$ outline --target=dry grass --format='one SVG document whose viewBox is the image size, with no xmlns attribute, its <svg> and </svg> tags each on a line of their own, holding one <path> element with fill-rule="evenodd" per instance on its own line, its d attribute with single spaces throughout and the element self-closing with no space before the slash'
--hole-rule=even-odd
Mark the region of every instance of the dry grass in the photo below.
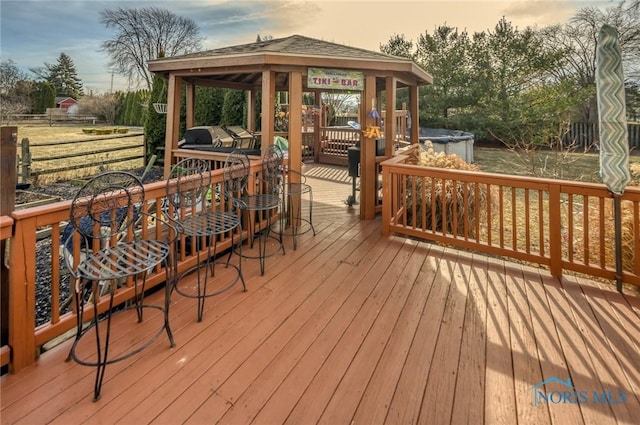
<svg viewBox="0 0 640 425">
<path fill-rule="evenodd" d="M 29 148 L 32 160 L 31 172 L 37 174 L 43 171 L 76 165 L 87 164 L 87 168 L 51 173 L 40 174 L 31 178 L 29 182 L 35 185 L 49 183 L 54 181 L 75 179 L 93 175 L 103 169 L 129 169 L 143 167 L 143 159 L 132 160 L 110 164 L 104 164 L 110 160 L 141 155 L 143 138 L 141 134 L 135 137 L 119 138 L 115 135 L 104 135 L 86 134 L 82 129 L 93 128 L 124 128 L 124 127 L 85 125 L 50 126 L 46 125 L 20 125 L 18 129 L 18 155 L 21 156 L 22 142 L 25 138 L 29 140 Z M 53 156 L 63 156 L 71 153 L 87 153 L 85 155 L 68 158 L 45 160 Z M 124 149 L 112 152 L 90 153 L 96 150 L 117 147 Z M 78 141 L 78 144 L 49 145 L 44 143 L 58 142 L 62 141 Z M 139 133 L 142 132 L 132 128 L 129 133 Z M 95 143 L 80 141 L 91 141 L 95 139 Z"/>
<path fill-rule="evenodd" d="M 450 180 L 435 180 L 425 177 L 420 178 L 411 178 L 407 200 L 407 204 L 409 220 L 416 226 L 443 232 L 463 235 L 466 229 L 474 237 L 476 217 L 483 218 L 487 203 L 491 201 L 485 185 L 469 186 L 464 183 Z M 428 140 L 425 144 L 427 150 L 419 154 L 417 145 L 411 152 L 407 163 L 431 167 L 471 171 L 477 171 L 478 167 L 468 163 L 455 155 L 447 155 L 442 152 L 436 153 L 433 147 Z"/>
</svg>

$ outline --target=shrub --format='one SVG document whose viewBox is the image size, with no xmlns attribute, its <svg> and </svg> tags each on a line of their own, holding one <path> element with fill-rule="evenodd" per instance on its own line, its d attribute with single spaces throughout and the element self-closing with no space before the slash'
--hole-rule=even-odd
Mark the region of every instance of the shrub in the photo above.
<svg viewBox="0 0 640 425">
<path fill-rule="evenodd" d="M 439 232 L 450 233 L 464 235 L 466 230 L 469 236 L 475 236 L 475 230 L 476 216 L 483 217 L 490 198 L 485 185 L 468 184 L 464 182 L 415 176 L 410 178 L 408 184 L 407 205 L 409 222 L 425 229 L 434 229 Z M 430 167 L 464 170 L 469 171 L 479 171 L 478 167 L 466 162 L 456 155 L 435 151 L 430 141 L 426 141 L 425 146 L 426 150 L 421 152 L 419 145 L 415 145 L 408 163 Z"/>
</svg>

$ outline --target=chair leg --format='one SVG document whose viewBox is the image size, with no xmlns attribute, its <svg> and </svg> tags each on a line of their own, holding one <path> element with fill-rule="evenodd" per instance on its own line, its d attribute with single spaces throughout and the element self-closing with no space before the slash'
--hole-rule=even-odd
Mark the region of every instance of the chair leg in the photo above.
<svg viewBox="0 0 640 425">
<path fill-rule="evenodd" d="M 200 260 L 201 251 L 198 246 L 198 243 L 196 243 L 197 255 L 197 264 L 196 268 L 197 280 L 197 321 L 201 323 L 204 309 L 204 304 L 206 296 L 209 265 L 210 252 L 207 253 L 208 257 L 205 266 L 205 272 L 204 281 L 201 280 L 200 273 L 201 273 Z"/>
<path fill-rule="evenodd" d="M 239 245 L 238 266 L 238 270 L 239 276 L 241 280 L 244 292 L 247 292 L 247 288 L 245 282 L 242 272 L 242 237 L 241 239 L 242 230 L 241 225 L 238 226 L 239 232 L 239 238 L 240 240 Z M 227 263 L 228 264 L 230 257 L 234 250 L 233 248 L 235 243 L 235 231 L 232 231 L 231 236 L 232 240 L 231 245 L 232 247 L 230 251 L 229 256 Z"/>
<path fill-rule="evenodd" d="M 79 283 L 80 291 L 75 293 L 75 298 L 74 302 L 76 314 L 77 325 L 77 329 L 75 338 L 71 348 L 65 361 L 66 362 L 72 360 L 72 357 L 78 343 L 82 335 L 83 328 L 84 290 L 85 292 L 84 286 L 89 282 L 82 282 L 82 279 L 78 278 L 80 282 Z"/>
<path fill-rule="evenodd" d="M 284 205 L 283 203 L 279 216 L 279 242 L 284 256 L 286 254 L 285 250 L 284 241 L 284 228 L 286 224 L 286 220 L 284 210 Z"/>
<path fill-rule="evenodd" d="M 313 224 L 312 214 L 313 210 L 313 192 L 311 189 L 309 192 L 309 200 L 310 198 L 309 205 L 309 223 L 311 227 L 313 234 L 313 236 L 316 236 L 316 232 L 314 227 Z"/>
<path fill-rule="evenodd" d="M 109 307 L 107 311 L 106 336 L 105 335 L 104 354 L 102 350 L 100 339 L 99 321 L 97 311 L 98 301 L 97 297 L 93 297 L 94 314 L 96 338 L 97 362 L 97 369 L 94 390 L 94 397 L 93 401 L 98 401 L 101 397 L 101 389 L 108 361 L 108 351 L 110 339 L 110 334 L 112 314 L 113 302 L 115 294 L 116 282 L 111 282 Z M 97 289 L 97 284 L 94 284 L 94 290 Z"/>
<path fill-rule="evenodd" d="M 169 316 L 169 312 L 171 301 L 171 293 L 175 284 L 175 280 L 177 277 L 177 269 L 173 269 L 173 271 L 170 271 L 169 259 L 164 259 L 165 275 L 166 279 L 165 282 L 165 293 L 164 316 L 164 326 L 168 337 L 170 342 L 170 347 L 173 348 L 175 347 L 175 343 L 172 332 L 170 326 Z M 171 260 L 171 262 L 175 264 L 175 261 Z M 175 276 L 171 276 L 172 273 Z"/>
<path fill-rule="evenodd" d="M 267 240 L 269 236 L 269 232 L 271 227 L 271 217 L 267 215 L 267 228 L 260 232 L 258 236 L 258 240 L 259 246 L 258 246 L 261 276 L 264 275 L 266 250 Z"/>
</svg>

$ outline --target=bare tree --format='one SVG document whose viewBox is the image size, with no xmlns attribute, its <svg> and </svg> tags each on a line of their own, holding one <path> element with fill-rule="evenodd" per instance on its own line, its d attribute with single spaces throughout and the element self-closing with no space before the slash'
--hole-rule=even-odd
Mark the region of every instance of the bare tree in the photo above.
<svg viewBox="0 0 640 425">
<path fill-rule="evenodd" d="M 117 33 L 114 38 L 103 42 L 100 47 L 109 55 L 111 68 L 117 73 L 138 82 L 146 84 L 147 89 L 151 91 L 153 79 L 147 67 L 147 62 L 163 55 L 167 57 L 198 51 L 204 38 L 199 35 L 199 28 L 193 20 L 175 15 L 172 11 L 153 7 L 139 9 L 107 9 L 100 12 L 101 22 L 108 28 L 116 29 Z"/>
<path fill-rule="evenodd" d="M 116 116 L 118 112 L 118 107 L 119 103 L 116 94 L 104 94 L 102 95 L 84 95 L 79 102 L 79 108 L 81 113 L 85 115 L 92 115 L 100 118 L 109 124 L 114 124 Z"/>
<path fill-rule="evenodd" d="M 328 107 L 327 116 L 328 125 L 333 125 L 336 117 L 340 114 L 350 112 L 357 112 L 355 105 L 359 104 L 359 95 L 357 94 L 340 92 L 323 92 L 321 97 L 322 103 Z"/>
<path fill-rule="evenodd" d="M 637 2 L 633 2 L 631 6 L 626 6 L 624 1 L 615 6 L 604 10 L 593 7 L 582 8 L 567 24 L 547 27 L 542 29 L 543 38 L 551 49 L 565 52 L 563 59 L 555 69 L 556 77 L 560 80 L 569 77 L 573 78 L 581 88 L 593 87 L 595 93 L 596 47 L 599 31 L 603 24 L 613 25 L 618 30 L 620 46 L 623 56 L 623 63 L 627 77 L 640 78 L 640 10 Z M 584 110 L 582 120 L 587 121 L 594 121 L 597 116 L 597 108 L 594 95 L 592 102 L 588 103 Z"/>
<path fill-rule="evenodd" d="M 0 122 L 4 123 L 11 115 L 28 112 L 32 108 L 31 94 L 33 82 L 28 80 L 26 74 L 19 70 L 15 62 L 11 59 L 3 60 L 0 61 Z"/>
</svg>

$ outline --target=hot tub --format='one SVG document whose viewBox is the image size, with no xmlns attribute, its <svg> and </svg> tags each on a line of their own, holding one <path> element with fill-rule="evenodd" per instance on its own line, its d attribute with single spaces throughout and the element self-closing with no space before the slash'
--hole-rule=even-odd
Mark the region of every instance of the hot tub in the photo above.
<svg viewBox="0 0 640 425">
<path fill-rule="evenodd" d="M 474 134 L 457 130 L 426 128 L 419 128 L 419 140 L 422 145 L 428 140 L 432 141 L 433 149 L 437 152 L 443 152 L 446 154 L 454 154 L 461 158 L 468 163 L 472 163 L 474 159 L 473 152 L 474 138 Z"/>
</svg>

